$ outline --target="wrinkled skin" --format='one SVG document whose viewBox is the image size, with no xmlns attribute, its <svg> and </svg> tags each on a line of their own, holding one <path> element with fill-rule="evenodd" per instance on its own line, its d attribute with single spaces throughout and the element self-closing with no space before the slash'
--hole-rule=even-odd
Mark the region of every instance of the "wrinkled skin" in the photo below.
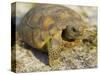
<svg viewBox="0 0 100 75">
<path fill-rule="evenodd" d="M 66 7 L 58 5 L 44 4 L 36 4 L 35 7 L 30 10 L 24 17 L 21 22 L 21 23 L 18 28 L 18 32 L 21 39 L 22 40 L 26 43 L 32 47 L 36 48 L 42 51 L 48 52 L 49 61 L 49 65 L 54 69 L 57 69 L 61 67 L 62 63 L 60 61 L 60 54 L 62 50 L 62 44 L 66 47 L 72 47 L 78 44 L 79 44 L 83 31 L 84 27 L 84 23 L 80 16 L 81 15 L 79 15 L 74 11 Z M 45 47 L 46 49 L 43 48 Z"/>
</svg>

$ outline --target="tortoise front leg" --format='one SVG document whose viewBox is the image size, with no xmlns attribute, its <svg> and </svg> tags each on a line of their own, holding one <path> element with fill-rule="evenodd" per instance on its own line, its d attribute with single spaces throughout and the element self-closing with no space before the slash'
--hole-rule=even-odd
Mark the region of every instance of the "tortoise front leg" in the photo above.
<svg viewBox="0 0 100 75">
<path fill-rule="evenodd" d="M 49 60 L 49 64 L 52 68 L 53 69 L 55 70 L 60 68 L 62 66 L 60 52 L 61 54 L 61 50 L 60 43 L 58 41 L 60 40 L 53 39 L 49 41 L 48 44 L 48 54 Z"/>
</svg>

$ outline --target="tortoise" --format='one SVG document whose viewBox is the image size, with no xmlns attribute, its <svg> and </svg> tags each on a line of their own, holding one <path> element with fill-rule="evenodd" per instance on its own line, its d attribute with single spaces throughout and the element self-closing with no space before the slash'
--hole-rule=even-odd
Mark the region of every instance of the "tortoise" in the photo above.
<svg viewBox="0 0 100 75">
<path fill-rule="evenodd" d="M 47 52 L 48 54 L 49 64 L 53 69 L 57 69 L 61 67 L 62 66 L 60 54 L 62 50 L 62 47 L 71 48 L 79 44 L 83 33 L 84 31 L 84 27 L 85 25 L 83 20 L 79 14 L 73 10 L 69 8 L 62 5 L 52 4 L 42 4 L 36 3 L 34 7 L 28 11 L 21 21 L 21 22 L 18 28 L 18 34 L 22 41 L 32 47 L 44 52 Z"/>
</svg>

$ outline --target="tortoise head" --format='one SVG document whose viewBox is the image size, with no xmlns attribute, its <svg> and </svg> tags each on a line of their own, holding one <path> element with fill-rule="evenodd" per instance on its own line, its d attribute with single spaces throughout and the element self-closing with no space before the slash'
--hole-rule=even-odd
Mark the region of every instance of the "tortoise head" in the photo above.
<svg viewBox="0 0 100 75">
<path fill-rule="evenodd" d="M 62 34 L 61 35 L 63 40 L 71 42 L 76 41 L 74 40 L 79 39 L 82 34 L 83 30 L 79 25 L 73 25 L 75 24 L 71 25 L 67 25 L 65 29 L 62 30 Z"/>
</svg>

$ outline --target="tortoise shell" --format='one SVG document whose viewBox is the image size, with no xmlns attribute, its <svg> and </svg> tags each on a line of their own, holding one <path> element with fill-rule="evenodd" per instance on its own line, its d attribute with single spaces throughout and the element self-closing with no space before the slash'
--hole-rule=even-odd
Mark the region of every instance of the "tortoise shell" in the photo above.
<svg viewBox="0 0 100 75">
<path fill-rule="evenodd" d="M 81 32 L 82 32 L 83 21 L 80 16 L 79 14 L 78 14 L 74 11 L 66 7 L 60 5 L 46 4 L 36 4 L 35 7 L 34 7 L 26 14 L 22 20 L 20 26 L 19 24 L 19 29 L 18 31 L 20 36 L 22 40 L 31 46 L 39 49 L 43 48 L 49 40 L 53 38 L 53 36 L 57 35 L 55 36 L 57 37 L 56 39 L 67 41 L 69 41 L 69 42 L 74 40 L 78 38 L 79 37 Z M 58 35 L 60 36 L 57 36 Z"/>
</svg>

